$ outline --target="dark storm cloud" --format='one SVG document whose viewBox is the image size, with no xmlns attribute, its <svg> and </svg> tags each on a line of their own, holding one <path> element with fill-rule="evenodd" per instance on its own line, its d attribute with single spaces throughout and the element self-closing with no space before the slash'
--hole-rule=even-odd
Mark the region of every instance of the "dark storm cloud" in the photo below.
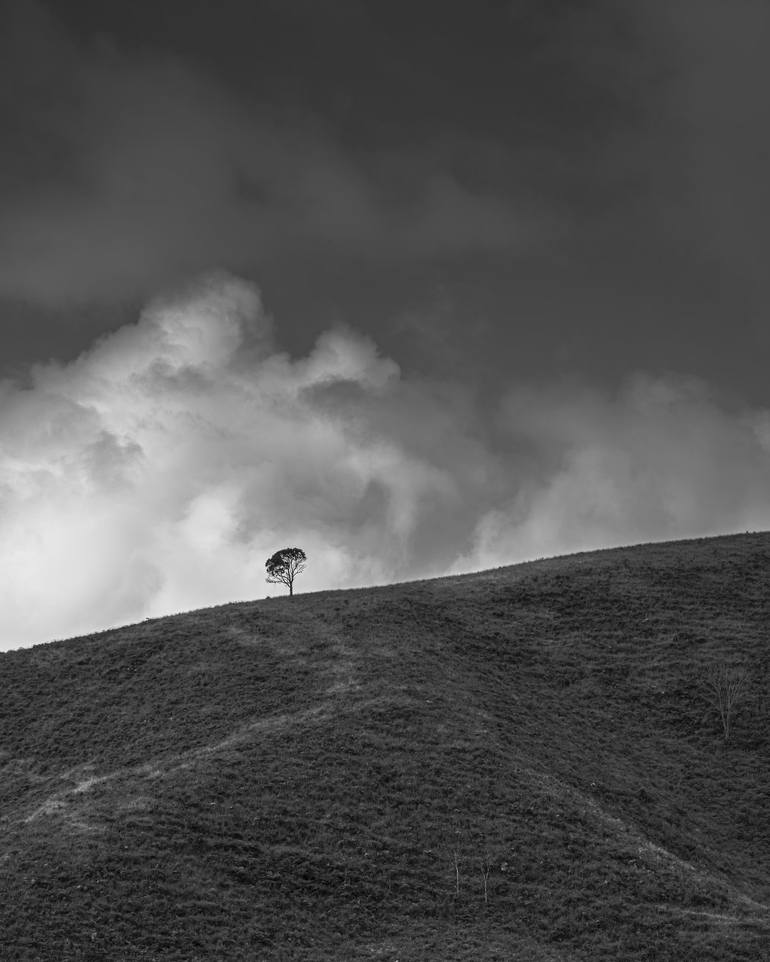
<svg viewBox="0 0 770 962">
<path fill-rule="evenodd" d="M 6 11 L 3 54 L 4 130 L 14 132 L 3 159 L 4 213 L 0 230 L 0 293 L 8 297 L 45 303 L 137 297 L 174 278 L 217 264 L 240 267 L 265 257 L 318 245 L 326 250 L 365 251 L 369 256 L 411 258 L 458 255 L 471 250 L 517 249 L 545 227 L 538 213 L 479 186 L 469 189 L 439 163 L 401 188 L 387 158 L 356 157 L 305 116 L 277 122 L 263 106 L 243 99 L 173 55 L 128 53 L 108 39 L 74 41 L 43 8 L 25 3 Z"/>
<path fill-rule="evenodd" d="M 126 321 L 162 285 L 219 265 L 258 278 L 283 316 L 292 349 L 303 350 L 320 328 L 339 315 L 362 327 L 409 363 L 437 365 L 424 349 L 431 337 L 466 359 L 473 355 L 488 381 L 537 366 L 552 373 L 568 364 L 590 376 L 613 377 L 639 365 L 653 368 L 665 341 L 670 366 L 708 366 L 717 322 L 713 273 L 703 267 L 699 241 L 683 234 L 691 216 L 682 211 L 680 131 L 674 122 L 672 73 L 689 69 L 660 6 L 587 2 L 451 3 L 291 4 L 167 0 L 157 7 L 74 0 L 49 11 L 30 2 L 4 8 L 4 146 L 0 176 L 5 186 L 0 223 L 0 308 L 7 331 L 6 371 L 15 356 L 74 356 L 94 335 Z M 448 326 L 449 311 L 432 326 L 391 322 L 419 312 L 438 284 L 463 323 Z M 706 338 L 690 349 L 688 323 L 695 312 Z"/>
<path fill-rule="evenodd" d="M 765 318 L 770 294 L 766 256 L 770 245 L 770 186 L 767 175 L 770 158 L 770 130 L 767 123 L 770 82 L 770 62 L 767 57 L 767 41 L 770 36 L 770 7 L 759 0 L 740 0 L 734 3 L 712 0 L 693 6 L 680 0 L 671 4 L 664 22 L 669 26 L 671 39 L 681 51 L 680 69 L 672 76 L 670 103 L 671 124 L 676 127 L 680 166 L 686 173 L 682 195 L 672 218 L 683 235 L 697 246 L 706 262 L 723 272 L 723 282 L 729 290 L 744 293 L 737 313 L 752 316 L 755 329 L 764 333 L 764 346 L 768 346 Z"/>
</svg>

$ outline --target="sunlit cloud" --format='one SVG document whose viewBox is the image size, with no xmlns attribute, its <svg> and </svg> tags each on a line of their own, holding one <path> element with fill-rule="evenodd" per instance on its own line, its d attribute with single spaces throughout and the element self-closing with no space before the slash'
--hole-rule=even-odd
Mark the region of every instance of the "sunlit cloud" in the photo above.
<svg viewBox="0 0 770 962">
<path fill-rule="evenodd" d="M 400 443 L 385 430 L 373 435 L 355 404 L 341 407 L 327 399 L 337 386 L 386 409 L 400 389 L 400 368 L 366 339 L 347 329 L 324 332 L 308 356 L 294 361 L 274 347 L 271 321 L 254 286 L 226 275 L 212 275 L 173 298 L 153 302 L 137 322 L 112 333 L 71 364 L 36 366 L 27 389 L 4 384 L 0 431 L 3 486 L 0 513 L 1 634 L 6 646 L 92 629 L 143 616 L 264 594 L 264 559 L 283 544 L 302 544 L 312 560 L 302 585 L 306 589 L 385 580 L 407 565 L 422 503 L 442 504 L 457 496 L 451 474 Z"/>
</svg>

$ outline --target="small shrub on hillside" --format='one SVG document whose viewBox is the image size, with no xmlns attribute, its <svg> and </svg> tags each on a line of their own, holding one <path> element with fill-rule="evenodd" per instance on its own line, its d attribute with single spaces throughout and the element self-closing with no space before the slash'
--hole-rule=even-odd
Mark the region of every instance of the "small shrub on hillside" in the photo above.
<svg viewBox="0 0 770 962">
<path fill-rule="evenodd" d="M 730 666 L 724 663 L 715 663 L 707 667 L 702 675 L 701 684 L 705 697 L 719 717 L 724 740 L 729 740 L 735 715 L 740 705 L 746 700 L 749 684 L 749 673 L 746 668 L 739 666 Z"/>
</svg>

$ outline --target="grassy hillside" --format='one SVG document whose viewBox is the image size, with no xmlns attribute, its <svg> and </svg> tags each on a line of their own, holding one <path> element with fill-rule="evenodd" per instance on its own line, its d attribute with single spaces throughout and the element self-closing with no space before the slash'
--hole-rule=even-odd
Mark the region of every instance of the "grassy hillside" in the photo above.
<svg viewBox="0 0 770 962">
<path fill-rule="evenodd" d="M 333 592 L 228 605 L 0 656 L 0 931 L 2 960 L 416 960 L 731 960 L 770 960 L 770 717 L 769 710 L 770 536 L 762 534 L 638 547 L 552 559 L 473 575 L 368 590 Z M 744 665 L 751 673 L 728 741 L 701 682 L 708 664 Z"/>
</svg>

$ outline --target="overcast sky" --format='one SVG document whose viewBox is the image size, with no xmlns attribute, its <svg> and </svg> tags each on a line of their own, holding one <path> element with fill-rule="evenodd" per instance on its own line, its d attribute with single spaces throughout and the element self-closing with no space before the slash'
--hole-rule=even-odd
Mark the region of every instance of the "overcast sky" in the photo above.
<svg viewBox="0 0 770 962">
<path fill-rule="evenodd" d="M 0 0 L 0 648 L 8 648 L 200 606 L 265 595 L 264 560 L 278 547 L 300 544 L 311 558 L 298 590 L 368 584 L 474 569 L 591 547 L 770 527 L 770 397 L 768 128 L 770 7 L 762 0 L 442 0 L 165 0 L 155 5 L 103 0 L 67 0 L 66 4 Z"/>
</svg>

